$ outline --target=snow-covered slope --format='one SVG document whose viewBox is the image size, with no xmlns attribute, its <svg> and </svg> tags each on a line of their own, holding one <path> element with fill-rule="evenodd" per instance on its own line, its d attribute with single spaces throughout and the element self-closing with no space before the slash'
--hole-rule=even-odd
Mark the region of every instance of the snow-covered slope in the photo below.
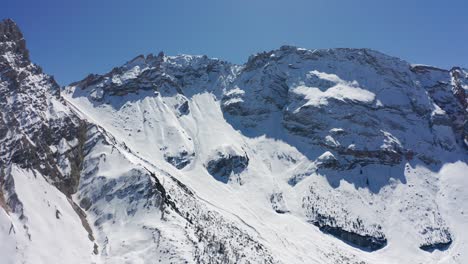
<svg viewBox="0 0 468 264">
<path fill-rule="evenodd" d="M 40 72 L 28 71 L 32 85 L 16 81 L 2 73 L 2 113 L 12 113 L 3 116 L 2 165 L 0 205 L 0 240 L 11 258 L 6 263 L 30 262 L 30 257 L 43 256 L 38 262 L 57 263 L 54 258 L 62 252 L 72 262 L 77 253 L 85 263 L 462 263 L 468 259 L 468 237 L 463 234 L 468 225 L 467 133 L 467 71 L 458 67 L 448 71 L 426 66 L 416 65 L 367 49 L 308 50 L 285 46 L 277 50 L 252 56 L 245 65 L 236 65 L 203 56 L 157 54 L 138 57 L 104 75 L 91 75 L 64 88 L 60 96 L 53 80 Z M 31 66 L 22 41 L 11 49 L 12 34 L 5 34 L 2 42 L 7 69 L 16 73 L 24 72 L 25 66 L 16 66 L 20 56 Z M 50 242 L 34 241 L 35 234 L 46 233 L 56 228 L 58 236 Z M 70 245 L 65 250 L 60 242 L 62 228 L 69 228 Z M 19 32 L 12 21 L 1 23 L 0 32 Z M 36 153 L 23 159 L 11 159 L 11 150 Z M 22 137 L 31 145 L 6 144 Z M 11 235 L 10 227 L 23 225 L 25 230 Z M 44 202 L 32 201 L 29 193 L 35 193 Z M 43 142 L 38 135 L 50 135 L 51 140 Z M 55 209 L 60 212 L 50 218 L 47 212 Z M 31 233 L 32 241 L 18 235 Z M 42 247 L 35 243 L 48 243 L 48 247 Z"/>
</svg>

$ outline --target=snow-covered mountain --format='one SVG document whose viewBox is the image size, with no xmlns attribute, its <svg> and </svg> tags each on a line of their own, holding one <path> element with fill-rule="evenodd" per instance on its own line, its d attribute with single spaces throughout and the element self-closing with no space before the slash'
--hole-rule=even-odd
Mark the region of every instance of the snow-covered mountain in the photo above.
<svg viewBox="0 0 468 264">
<path fill-rule="evenodd" d="M 0 25 L 0 263 L 465 263 L 468 259 L 468 154 L 468 99 L 468 70 L 457 67 L 447 70 L 421 65 L 412 65 L 402 60 L 368 49 L 307 50 L 289 46 L 252 56 L 242 66 L 203 56 L 141 55 L 103 75 L 93 75 L 62 88 L 30 61 L 23 37 L 13 20 L 4 20 Z"/>
</svg>

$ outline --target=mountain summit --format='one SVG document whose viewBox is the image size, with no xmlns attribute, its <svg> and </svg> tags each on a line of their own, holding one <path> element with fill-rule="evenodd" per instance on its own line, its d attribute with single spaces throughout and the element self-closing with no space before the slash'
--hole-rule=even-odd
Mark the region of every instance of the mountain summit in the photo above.
<svg viewBox="0 0 468 264">
<path fill-rule="evenodd" d="M 1 42 L 0 50 L 0 54 L 4 54 L 9 51 L 14 53 L 21 54 L 27 61 L 29 58 L 29 53 L 26 47 L 26 43 L 21 32 L 19 28 L 13 20 L 9 19 L 6 19 L 0 22 L 0 44 Z"/>
<path fill-rule="evenodd" d="M 251 56 L 245 64 L 238 65 L 204 56 L 180 55 L 141 55 L 103 75 L 92 74 L 63 88 L 29 61 L 23 37 L 13 20 L 4 20 L 0 25 L 0 225 L 1 254 L 5 263 L 365 263 L 464 263 L 468 258 L 468 239 L 464 234 L 468 220 L 467 107 L 468 71 L 458 67 L 447 70 L 417 65 L 368 49 L 329 49 L 311 50 L 288 46 Z"/>
</svg>

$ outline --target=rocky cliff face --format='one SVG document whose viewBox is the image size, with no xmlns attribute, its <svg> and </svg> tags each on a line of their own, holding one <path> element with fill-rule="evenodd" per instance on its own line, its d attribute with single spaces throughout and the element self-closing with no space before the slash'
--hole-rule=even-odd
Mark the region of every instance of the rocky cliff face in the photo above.
<svg viewBox="0 0 468 264">
<path fill-rule="evenodd" d="M 59 256 L 71 263 L 161 262 L 166 263 L 401 263 L 428 262 L 464 263 L 468 241 L 462 234 L 466 221 L 468 179 L 463 176 L 467 166 L 467 70 L 455 67 L 449 71 L 427 66 L 416 65 L 367 49 L 307 50 L 289 46 L 252 56 L 245 65 L 237 65 L 204 56 L 158 54 L 138 57 L 104 75 L 91 75 L 62 89 L 37 66 L 30 62 L 22 34 L 11 19 L 0 22 L 0 105 L 2 115 L 0 121 L 0 239 L 13 246 L 3 249 L 10 257 L 8 263 L 30 262 L 34 259 L 49 263 L 60 263 Z M 35 251 L 42 244 L 50 245 L 46 256 Z M 56 239 L 47 240 L 49 232 L 57 233 Z"/>
<path fill-rule="evenodd" d="M 48 232 L 54 232 L 47 223 L 47 210 L 54 210 L 54 219 L 66 221 L 63 226 L 56 228 L 57 236 L 65 235 L 68 228 L 84 234 L 75 239 L 77 248 L 89 246 L 93 240 L 90 229 L 86 230 L 86 219 L 71 199 L 71 195 L 77 191 L 82 166 L 84 137 L 86 132 L 86 122 L 77 117 L 60 97 L 60 88 L 51 76 L 45 75 L 40 67 L 30 62 L 24 39 L 16 24 L 10 20 L 4 20 L 0 25 L 0 104 L 1 114 L 0 119 L 1 141 L 0 156 L 1 183 L 0 192 L 5 202 L 4 208 L 8 215 L 2 215 L 3 219 L 7 219 L 1 226 L 9 226 L 8 238 L 14 241 L 9 242 L 18 252 L 6 252 L 13 258 L 12 262 L 31 261 L 35 258 L 33 254 L 27 254 L 33 248 L 43 243 L 50 243 L 51 247 L 63 250 L 64 255 L 74 254 L 75 249 L 57 245 L 60 241 L 47 242 Z M 48 205 L 39 217 L 35 211 L 47 204 Z M 56 200 L 50 202 L 51 196 Z M 90 235 L 88 240 L 85 234 Z M 23 183 L 28 178 L 29 182 Z M 82 217 L 82 223 L 78 220 Z M 18 254 L 24 254 L 21 258 Z"/>
<path fill-rule="evenodd" d="M 265 135 L 288 142 L 314 161 L 305 172 L 291 175 L 288 182 L 293 186 L 299 183 L 307 176 L 318 172 L 326 175 L 331 185 L 338 186 L 343 179 L 361 188 L 367 188 L 372 192 L 377 193 L 388 184 L 379 167 L 395 168 L 403 163 L 437 167 L 455 157 L 447 158 L 450 154 L 466 147 L 464 127 L 467 118 L 465 89 L 462 83 L 467 74 L 459 68 L 449 71 L 422 66 L 413 66 L 399 59 L 366 49 L 305 50 L 286 46 L 278 50 L 251 57 L 223 98 L 222 103 L 226 117 L 234 126 L 247 134 Z M 323 195 L 311 186 L 311 193 L 304 196 L 303 206 L 310 221 L 324 230 L 352 244 L 373 250 L 386 246 L 385 230 L 372 219 L 363 219 L 358 215 L 352 216 L 347 205 Z M 425 244 L 450 243 L 452 239 L 444 220 L 437 215 L 435 219 L 437 228 L 422 229 L 421 233 L 430 235 L 432 242 L 421 242 Z M 405 182 L 404 172 L 388 175 Z"/>
<path fill-rule="evenodd" d="M 84 122 L 75 116 L 68 108 L 60 97 L 60 89 L 53 78 L 43 73 L 40 67 L 31 63 L 29 59 L 23 36 L 14 22 L 10 20 L 6 20 L 0 24 L 0 62 L 1 80 L 0 84 L 1 134 L 0 164 L 3 172 L 13 163 L 23 168 L 37 171 L 43 175 L 47 175 L 47 179 L 68 196 L 75 192 L 79 181 L 81 167 L 84 126 Z"/>
<path fill-rule="evenodd" d="M 456 134 L 456 139 L 461 146 L 467 147 L 467 130 L 466 126 L 467 122 L 467 110 L 468 105 L 466 92 L 468 75 L 467 71 L 459 67 L 454 67 L 449 71 L 428 66 L 416 65 L 410 69 L 416 74 L 417 83 L 424 87 L 429 94 L 430 97 L 441 110 L 430 118 L 433 125 L 440 125 L 451 126 Z"/>
</svg>

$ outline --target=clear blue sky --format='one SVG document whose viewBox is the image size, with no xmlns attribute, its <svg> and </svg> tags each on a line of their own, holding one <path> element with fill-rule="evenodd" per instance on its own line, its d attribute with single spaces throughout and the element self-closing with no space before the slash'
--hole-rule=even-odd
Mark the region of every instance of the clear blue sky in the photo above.
<svg viewBox="0 0 468 264">
<path fill-rule="evenodd" d="M 19 24 L 27 40 L 27 44 L 34 62 L 41 65 L 47 73 L 54 75 L 61 85 L 82 79 L 89 73 L 104 73 L 140 54 L 157 53 L 162 50 L 167 54 L 204 54 L 237 63 L 244 63 L 251 54 L 280 47 L 287 44 L 308 48 L 363 47 L 375 49 L 404 59 L 413 63 L 429 64 L 445 68 L 457 65 L 468 67 L 468 1 L 402 0 L 385 1 L 373 0 L 289 0 L 285 1 L 273 0 L 169 0 L 165 1 L 153 0 L 72 0 L 4 0 L 0 6 L 0 18 L 11 18 Z"/>
</svg>

